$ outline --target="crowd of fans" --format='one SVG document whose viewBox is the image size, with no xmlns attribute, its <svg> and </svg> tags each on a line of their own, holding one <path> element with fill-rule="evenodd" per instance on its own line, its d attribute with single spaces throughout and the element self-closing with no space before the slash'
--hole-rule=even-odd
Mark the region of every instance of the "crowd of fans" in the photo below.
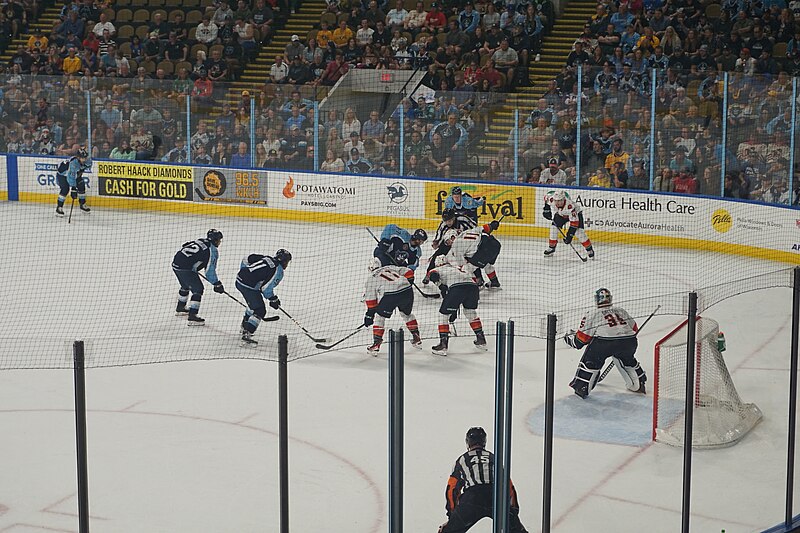
<svg viewBox="0 0 800 533">
<path fill-rule="evenodd" d="M 509 131 L 507 144 L 490 157 L 476 152 L 473 143 L 489 130 L 494 110 L 506 91 L 526 81 L 528 64 L 537 60 L 539 43 L 555 19 L 551 2 L 507 4 L 446 2 L 418 3 L 409 11 L 402 0 L 375 1 L 329 0 L 318 30 L 292 38 L 282 54 L 276 57 L 262 88 L 242 91 L 238 102 L 226 103 L 224 81 L 231 80 L 297 5 L 271 0 L 238 1 L 235 7 L 222 1 L 208 8 L 197 26 L 184 25 L 182 14 L 151 17 L 146 40 L 118 40 L 104 4 L 94 0 L 72 0 L 62 9 L 61 20 L 49 33 L 37 32 L 12 55 L 0 89 L 0 151 L 67 155 L 86 142 L 91 121 L 93 157 L 225 165 L 314 169 L 314 147 L 321 171 L 400 174 L 443 177 L 469 176 L 495 181 L 520 181 L 635 189 L 711 194 L 797 204 L 798 191 L 788 191 L 793 76 L 800 75 L 800 27 L 784 1 L 728 0 L 722 4 L 703 4 L 698 0 L 637 0 L 601 2 L 574 44 L 562 70 L 543 95 L 528 106 L 518 100 L 519 122 Z M 353 106 L 343 110 L 323 107 L 316 118 L 314 103 L 351 68 L 388 69 L 425 69 L 424 86 L 392 110 Z M 8 38 L 23 30 L 38 7 L 10 0 L 0 17 Z M 186 139 L 186 96 L 192 95 L 192 130 Z M 92 115 L 87 116 L 87 90 L 91 96 Z M 159 63 L 152 74 L 141 64 Z"/>
</svg>

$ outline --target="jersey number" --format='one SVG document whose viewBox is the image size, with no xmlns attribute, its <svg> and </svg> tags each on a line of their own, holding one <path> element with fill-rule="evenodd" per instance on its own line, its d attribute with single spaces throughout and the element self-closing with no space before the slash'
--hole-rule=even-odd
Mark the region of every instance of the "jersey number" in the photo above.
<svg viewBox="0 0 800 533">
<path fill-rule="evenodd" d="M 262 268 L 269 267 L 271 268 L 275 266 L 272 262 L 267 260 L 267 258 L 258 261 L 252 264 L 247 265 L 248 270 L 252 272 Z"/>
<path fill-rule="evenodd" d="M 473 464 L 485 464 L 489 463 L 489 457 L 487 456 L 475 456 L 471 458 L 470 462 Z"/>
<path fill-rule="evenodd" d="M 194 255 L 207 248 L 205 244 L 200 241 L 193 241 L 185 244 L 181 250 L 182 253 L 188 257 Z"/>
<path fill-rule="evenodd" d="M 614 313 L 615 314 L 610 313 L 603 315 L 609 327 L 614 327 L 618 325 L 627 325 L 626 321 L 618 314 Z"/>
</svg>

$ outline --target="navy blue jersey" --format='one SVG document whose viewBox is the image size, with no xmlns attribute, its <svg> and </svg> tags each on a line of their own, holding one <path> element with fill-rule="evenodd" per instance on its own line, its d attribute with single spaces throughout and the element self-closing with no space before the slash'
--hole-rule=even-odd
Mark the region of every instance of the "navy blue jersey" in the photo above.
<svg viewBox="0 0 800 533">
<path fill-rule="evenodd" d="M 399 236 L 395 235 L 390 238 L 381 240 L 375 249 L 373 255 L 381 261 L 381 266 L 387 266 L 391 265 L 402 266 L 407 266 L 413 270 L 419 265 L 418 247 L 413 247 Z"/>
<path fill-rule="evenodd" d="M 206 268 L 206 277 L 208 281 L 214 284 L 220 282 L 216 273 L 216 267 L 218 256 L 218 252 L 217 247 L 208 239 L 203 238 L 184 243 L 181 248 L 174 257 L 172 264 L 172 268 L 176 270 L 198 271 Z"/>
<path fill-rule="evenodd" d="M 270 298 L 274 296 L 274 289 L 282 280 L 284 271 L 283 266 L 276 261 L 273 257 L 257 254 L 251 254 L 242 260 L 237 278 L 237 282 L 248 288 L 259 291 L 263 294 L 265 298 Z"/>
</svg>

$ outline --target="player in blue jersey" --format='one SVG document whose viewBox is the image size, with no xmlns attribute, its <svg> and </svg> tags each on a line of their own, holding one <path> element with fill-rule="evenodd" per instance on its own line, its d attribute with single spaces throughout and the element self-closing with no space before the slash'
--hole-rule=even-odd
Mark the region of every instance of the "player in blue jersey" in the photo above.
<svg viewBox="0 0 800 533">
<path fill-rule="evenodd" d="M 463 215 L 468 216 L 477 222 L 478 218 L 477 209 L 485 205 L 485 197 L 474 198 L 467 193 L 463 192 L 461 187 L 455 186 L 451 188 L 450 194 L 445 200 L 444 209 L 453 209 L 457 215 Z"/>
<path fill-rule="evenodd" d="M 86 149 L 81 147 L 75 156 L 63 161 L 58 165 L 56 177 L 60 189 L 57 202 L 56 213 L 57 216 L 64 216 L 63 206 L 68 193 L 73 200 L 78 199 L 80 210 L 88 214 L 91 210 L 86 204 L 86 185 L 89 180 L 82 175 L 91 168 L 92 162 Z"/>
<path fill-rule="evenodd" d="M 381 266 L 406 266 L 414 272 L 418 266 L 421 255 L 421 246 L 428 238 L 427 233 L 422 229 L 416 229 L 413 234 L 406 230 L 394 224 L 388 224 L 381 234 L 381 238 L 372 255 L 381 261 Z"/>
<path fill-rule="evenodd" d="M 273 257 L 259 254 L 252 254 L 246 257 L 241 263 L 235 286 L 242 294 L 248 306 L 241 325 L 242 341 L 243 346 L 254 345 L 258 343 L 252 337 L 259 325 L 266 315 L 265 298 L 271 307 L 276 310 L 280 308 L 281 303 L 274 290 L 283 278 L 284 271 L 288 266 L 292 258 L 291 253 L 284 249 L 279 249 Z"/>
<path fill-rule="evenodd" d="M 205 325 L 205 320 L 198 315 L 204 287 L 199 275 L 198 270 L 206 269 L 206 279 L 214 285 L 214 291 L 218 293 L 225 293 L 224 288 L 216 273 L 216 268 L 218 257 L 218 248 L 221 243 L 223 236 L 221 232 L 215 229 L 209 229 L 206 237 L 184 243 L 179 251 L 175 254 L 172 264 L 173 270 L 180 283 L 179 297 L 176 309 L 176 315 L 188 315 L 188 326 Z"/>
</svg>

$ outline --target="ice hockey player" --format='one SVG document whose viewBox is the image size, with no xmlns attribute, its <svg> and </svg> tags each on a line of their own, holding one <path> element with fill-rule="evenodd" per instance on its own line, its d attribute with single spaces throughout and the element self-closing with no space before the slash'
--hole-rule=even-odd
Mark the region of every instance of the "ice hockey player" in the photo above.
<svg viewBox="0 0 800 533">
<path fill-rule="evenodd" d="M 450 251 L 447 256 L 449 263 L 459 266 L 470 264 L 475 267 L 474 274 L 478 282 L 478 287 L 483 286 L 483 278 L 480 271 L 484 269 L 489 279 L 485 286 L 494 289 L 499 289 L 500 285 L 494 265 L 500 252 L 501 244 L 491 233 L 498 229 L 500 223 L 496 220 L 463 232 L 453 240 Z"/>
<path fill-rule="evenodd" d="M 200 304 L 204 290 L 204 286 L 197 271 L 206 269 L 206 279 L 213 284 L 215 293 L 225 293 L 224 286 L 217 276 L 216 269 L 218 257 L 218 250 L 224 235 L 216 229 L 210 229 L 207 233 L 206 237 L 184 243 L 179 251 L 175 254 L 172 264 L 173 270 L 180 284 L 179 297 L 176 309 L 176 316 L 188 315 L 188 326 L 201 326 L 205 324 L 205 320 L 198 315 Z"/>
<path fill-rule="evenodd" d="M 444 209 L 454 209 L 458 215 L 465 215 L 471 218 L 477 223 L 478 217 L 477 209 L 485 204 L 485 197 L 474 198 L 469 194 L 463 192 L 462 188 L 458 186 L 451 187 L 450 195 L 446 199 L 444 205 Z"/>
<path fill-rule="evenodd" d="M 68 193 L 73 200 L 78 199 L 80 210 L 88 214 L 91 210 L 86 204 L 86 186 L 89 179 L 83 176 L 86 171 L 91 169 L 92 162 L 86 149 L 81 146 L 76 155 L 61 162 L 57 167 L 56 178 L 60 189 L 57 201 L 56 216 L 63 217 L 65 214 L 63 208 Z"/>
<path fill-rule="evenodd" d="M 382 265 L 378 258 L 372 257 L 368 266 L 370 273 L 366 281 L 365 298 L 367 309 L 364 319 L 364 327 L 373 326 L 373 344 L 366 349 L 371 354 L 376 357 L 383 340 L 385 320 L 391 317 L 395 309 L 399 311 L 412 337 L 411 345 L 419 350 L 422 343 L 417 321 L 413 313 L 414 294 L 409 280 L 413 277 L 414 273 L 408 266 Z M 404 255 L 404 251 L 397 255 Z"/>
<path fill-rule="evenodd" d="M 569 222 L 569 226 L 563 238 L 564 244 L 570 244 L 576 235 L 588 254 L 588 258 L 594 258 L 595 254 L 592 244 L 585 232 L 584 225 L 584 220 L 581 207 L 572 201 L 567 193 L 562 190 L 554 190 L 545 194 L 543 216 L 552 222 L 550 229 L 548 248 L 544 252 L 544 256 L 551 256 L 555 251 L 560 231 Z"/>
<path fill-rule="evenodd" d="M 281 303 L 274 291 L 283 278 L 284 272 L 292 259 L 291 253 L 284 249 L 279 249 L 272 257 L 259 254 L 251 254 L 242 260 L 236 281 L 236 287 L 242 294 L 248 306 L 241 324 L 241 346 L 254 346 L 258 343 L 252 337 L 261 322 L 266 316 L 266 307 L 264 299 L 268 301 L 270 307 L 276 310 L 280 308 Z"/>
<path fill-rule="evenodd" d="M 493 453 L 485 449 L 487 436 L 485 430 L 480 427 L 472 427 L 467 431 L 465 440 L 467 451 L 456 460 L 454 468 L 448 480 L 446 491 L 446 508 L 448 520 L 439 527 L 439 533 L 464 533 L 483 518 L 493 518 L 493 485 L 495 460 Z M 509 533 L 527 533 L 519 518 L 519 506 L 516 491 L 512 481 L 509 494 L 510 505 L 508 523 Z"/>
<path fill-rule="evenodd" d="M 430 281 L 438 285 L 443 297 L 439 310 L 439 344 L 432 348 L 432 353 L 446 357 L 449 345 L 449 339 L 450 323 L 455 321 L 455 317 L 462 305 L 464 309 L 464 314 L 476 336 L 475 346 L 483 350 L 487 349 L 485 336 L 482 327 L 482 323 L 476 312 L 479 300 L 479 287 L 472 271 L 472 267 L 467 264 L 459 266 L 448 263 L 446 256 L 439 256 L 436 260 L 435 268 L 429 272 Z"/>
<path fill-rule="evenodd" d="M 596 309 L 590 309 L 583 318 L 577 332 L 571 331 L 565 335 L 564 340 L 570 346 L 577 349 L 587 346 L 574 377 L 570 385 L 578 396 L 586 398 L 595 385 L 599 374 L 607 358 L 611 357 L 622 376 L 628 389 L 637 393 L 645 394 L 646 376 L 635 356 L 638 343 L 636 335 L 638 330 L 636 322 L 623 308 L 612 305 L 612 295 L 608 289 L 600 288 L 595 293 Z"/>
<path fill-rule="evenodd" d="M 471 218 L 465 215 L 460 215 L 456 213 L 455 209 L 448 208 L 443 210 L 442 217 L 442 221 L 439 226 L 433 240 L 432 245 L 434 253 L 429 259 L 427 270 L 429 272 L 435 267 L 435 259 L 440 256 L 445 256 L 450 251 L 453 240 L 464 231 L 477 227 L 475 221 Z M 423 281 L 424 285 L 430 281 L 427 274 Z"/>
<path fill-rule="evenodd" d="M 406 266 L 413 271 L 418 267 L 421 254 L 421 245 L 429 239 L 426 231 L 422 229 L 417 229 L 412 233 L 394 224 L 389 224 L 384 228 L 379 241 L 372 255 L 380 260 L 382 266 L 393 265 Z M 404 256 L 407 264 L 401 263 L 398 256 L 399 252 L 404 252 Z"/>
</svg>

